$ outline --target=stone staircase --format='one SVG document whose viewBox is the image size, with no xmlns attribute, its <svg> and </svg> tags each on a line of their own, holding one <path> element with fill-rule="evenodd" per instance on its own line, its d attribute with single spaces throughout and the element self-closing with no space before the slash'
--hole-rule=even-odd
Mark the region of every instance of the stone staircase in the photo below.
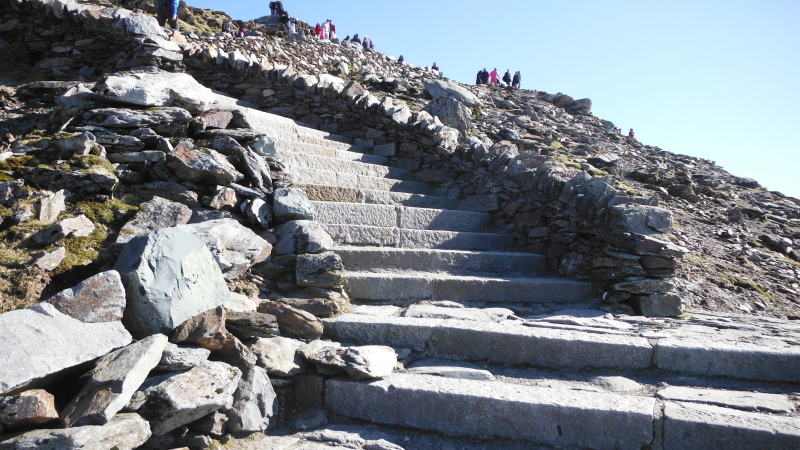
<svg viewBox="0 0 800 450">
<path fill-rule="evenodd" d="M 439 190 L 413 180 L 409 172 L 386 166 L 387 160 L 348 143 L 346 139 L 303 127 L 289 120 L 250 110 L 249 125 L 275 139 L 275 153 L 313 200 L 318 219 L 334 238 L 347 272 L 348 291 L 354 303 L 352 312 L 325 321 L 325 335 L 332 340 L 359 345 L 386 345 L 395 348 L 404 361 L 434 360 L 431 368 L 401 370 L 374 382 L 337 378 L 326 381 L 325 406 L 334 417 L 458 436 L 511 439 L 561 448 L 800 448 L 800 420 L 796 417 L 797 387 L 800 375 L 800 326 L 779 320 L 698 315 L 681 319 L 654 319 L 610 314 L 591 308 L 593 300 L 590 284 L 541 276 L 545 264 L 543 256 L 511 251 L 511 237 L 489 232 L 487 214 L 458 210 L 458 202 Z"/>
</svg>

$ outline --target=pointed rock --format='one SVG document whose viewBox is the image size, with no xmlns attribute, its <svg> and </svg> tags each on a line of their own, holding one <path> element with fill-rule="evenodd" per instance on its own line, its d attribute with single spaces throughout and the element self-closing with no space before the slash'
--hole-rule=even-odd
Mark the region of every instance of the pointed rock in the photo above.
<svg viewBox="0 0 800 450">
<path fill-rule="evenodd" d="M 112 270 L 98 274 L 85 280 L 76 286 L 60 292 L 47 300 L 48 303 L 52 304 L 61 312 L 86 323 L 108 322 L 121 320 L 126 304 L 125 290 L 118 272 Z"/>
<path fill-rule="evenodd" d="M 200 183 L 224 186 L 242 179 L 243 175 L 237 171 L 233 165 L 221 154 L 213 150 L 196 147 L 184 141 L 177 145 L 174 151 L 167 155 L 167 165 L 180 180 L 195 183 Z"/>
<path fill-rule="evenodd" d="M 39 200 L 37 215 L 38 221 L 48 224 L 56 222 L 58 215 L 62 212 L 66 210 L 66 199 L 65 192 L 63 189 L 53 193 L 47 194 Z"/>
<path fill-rule="evenodd" d="M 306 220 L 313 221 L 316 216 L 316 212 L 313 206 L 309 200 L 304 190 L 296 188 L 288 188 L 284 189 L 277 189 L 274 193 L 274 200 L 273 209 L 276 221 L 282 223 L 294 220 Z"/>
<path fill-rule="evenodd" d="M 265 261 L 270 255 L 273 246 L 251 230 L 233 219 L 216 219 L 186 226 L 208 247 L 218 264 L 225 278 L 229 280 L 241 277 L 252 265 Z"/>
<path fill-rule="evenodd" d="M 159 334 L 151 336 L 105 356 L 98 361 L 81 393 L 62 411 L 62 421 L 68 427 L 87 425 L 102 425 L 108 422 L 126 405 L 145 380 L 150 371 L 159 363 L 163 350 L 167 343 L 167 336 Z"/>
<path fill-rule="evenodd" d="M 55 399 L 53 395 L 43 390 L 38 389 L 26 391 L 16 395 L 4 397 L 0 397 L 0 428 L 4 427 L 9 431 L 32 428 L 58 420 L 58 412 L 55 406 Z"/>
<path fill-rule="evenodd" d="M 277 397 L 265 370 L 260 367 L 252 367 L 244 372 L 234 395 L 233 406 L 226 411 L 228 417 L 227 428 L 237 432 L 253 432 L 264 431 L 275 426 L 275 418 L 278 412 L 278 402 Z"/>
<path fill-rule="evenodd" d="M 154 231 L 188 223 L 192 216 L 192 212 L 190 208 L 183 204 L 175 202 L 156 196 L 149 201 L 144 203 L 141 210 L 137 213 L 135 217 L 122 228 L 116 241 L 117 244 L 125 244 L 135 237 Z"/>
</svg>

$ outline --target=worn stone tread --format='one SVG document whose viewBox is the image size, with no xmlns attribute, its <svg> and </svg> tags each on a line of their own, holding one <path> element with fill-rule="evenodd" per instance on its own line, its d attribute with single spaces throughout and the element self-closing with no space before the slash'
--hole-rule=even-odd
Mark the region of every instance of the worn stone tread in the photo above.
<svg viewBox="0 0 800 450">
<path fill-rule="evenodd" d="M 379 227 L 341 224 L 322 224 L 337 244 L 387 246 L 409 248 L 427 248 L 473 250 L 492 250 L 505 249 L 513 243 L 513 237 L 509 235 L 486 233 L 464 232 L 433 230 L 411 230 L 392 227 Z"/>
<path fill-rule="evenodd" d="M 321 184 L 308 184 L 306 185 L 297 185 L 305 190 L 310 200 L 318 201 L 377 204 L 401 206 L 407 206 L 425 208 L 458 209 L 459 201 L 451 198 L 432 195 L 414 194 L 381 190 L 361 189 Z"/>
<path fill-rule="evenodd" d="M 490 214 L 441 209 L 421 208 L 362 203 L 325 202 L 313 201 L 317 216 L 316 220 L 323 223 L 386 227 L 395 227 L 407 229 L 426 230 L 437 230 L 475 232 L 484 232 L 487 224 L 491 218 Z"/>
</svg>

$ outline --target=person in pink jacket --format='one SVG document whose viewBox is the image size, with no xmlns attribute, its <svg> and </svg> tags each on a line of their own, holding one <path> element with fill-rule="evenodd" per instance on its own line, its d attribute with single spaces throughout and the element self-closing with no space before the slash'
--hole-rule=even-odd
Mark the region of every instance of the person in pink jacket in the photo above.
<svg viewBox="0 0 800 450">
<path fill-rule="evenodd" d="M 496 68 L 489 74 L 491 84 L 498 84 L 499 82 L 500 77 L 499 73 Z"/>
</svg>

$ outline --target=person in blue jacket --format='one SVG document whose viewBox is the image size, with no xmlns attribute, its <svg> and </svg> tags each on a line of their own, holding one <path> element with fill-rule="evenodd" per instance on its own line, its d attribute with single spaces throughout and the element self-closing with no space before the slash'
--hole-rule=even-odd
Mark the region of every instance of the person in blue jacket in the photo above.
<svg viewBox="0 0 800 450">
<path fill-rule="evenodd" d="M 179 30 L 178 18 L 177 13 L 178 15 L 179 0 L 154 0 L 156 10 L 157 18 L 159 25 L 163 27 L 167 22 L 175 30 Z"/>
</svg>

